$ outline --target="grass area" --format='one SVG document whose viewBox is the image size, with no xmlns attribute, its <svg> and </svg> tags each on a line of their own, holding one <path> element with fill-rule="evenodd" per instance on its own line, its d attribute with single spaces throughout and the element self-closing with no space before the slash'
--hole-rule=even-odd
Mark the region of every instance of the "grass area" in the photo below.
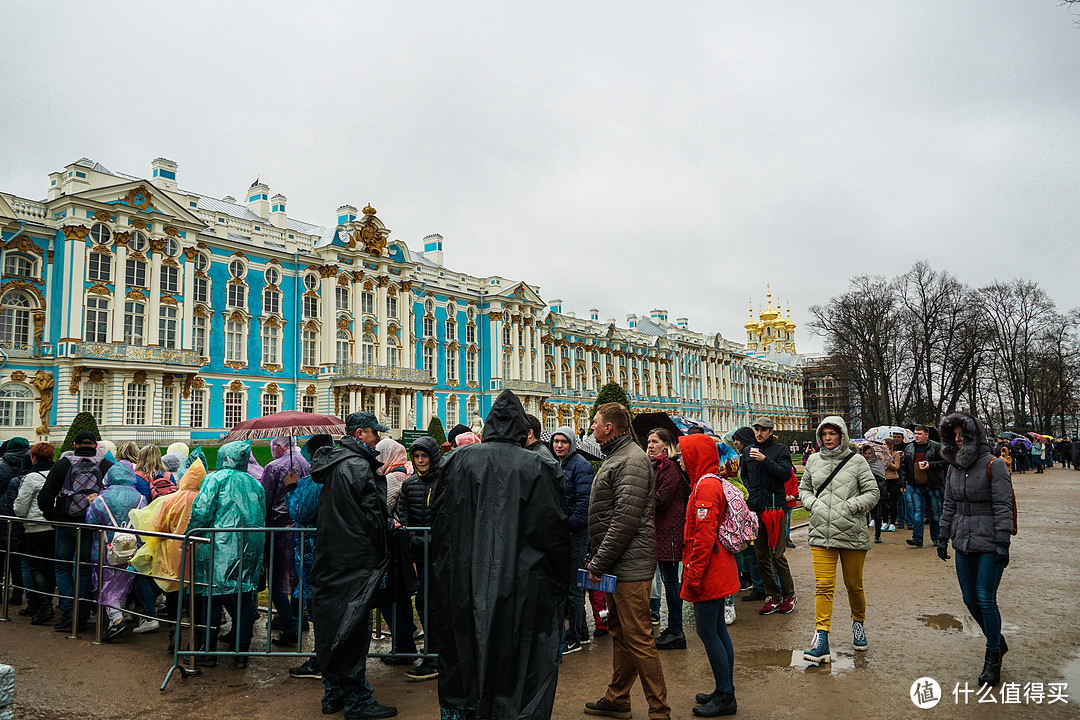
<svg viewBox="0 0 1080 720">
<path fill-rule="evenodd" d="M 809 513 L 806 509 L 800 507 L 793 509 L 791 516 L 791 525 L 793 526 L 808 521 Z"/>
<path fill-rule="evenodd" d="M 256 445 L 252 449 L 254 455 L 259 464 L 265 467 L 272 459 L 272 457 L 269 445 Z M 213 446 L 205 446 L 202 448 L 204 454 L 207 459 L 208 469 L 212 470 L 216 468 L 217 455 L 219 447 Z M 166 452 L 167 447 L 160 447 L 162 454 Z M 193 449 L 197 447 L 197 443 L 193 443 L 189 446 Z"/>
</svg>

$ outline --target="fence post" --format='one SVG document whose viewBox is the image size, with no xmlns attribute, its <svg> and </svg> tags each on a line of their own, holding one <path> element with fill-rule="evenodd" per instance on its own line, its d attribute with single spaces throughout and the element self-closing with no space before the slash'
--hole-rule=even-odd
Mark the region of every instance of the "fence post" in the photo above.
<svg viewBox="0 0 1080 720">
<path fill-rule="evenodd" d="M 0 621 L 6 622 L 10 620 L 9 615 L 9 583 L 11 552 L 11 546 L 12 522 L 5 522 L 6 532 L 6 538 L 4 560 L 3 576 L 0 580 L 0 590 L 3 594 L 2 603 L 2 612 L 0 612 Z"/>
<path fill-rule="evenodd" d="M 99 553 L 97 569 L 98 571 L 98 578 L 99 598 L 104 582 L 104 563 L 107 552 L 106 541 L 106 534 L 103 530 L 99 535 L 99 540 L 98 545 Z M 95 632 L 95 639 L 94 644 L 102 644 L 102 616 L 106 613 L 104 607 L 99 601 L 96 615 Z"/>
<path fill-rule="evenodd" d="M 76 527 L 76 541 L 75 546 L 73 595 L 72 618 L 70 633 L 67 637 L 69 639 L 79 639 L 78 628 L 81 616 L 80 603 L 81 559 L 81 543 L 82 527 Z"/>
</svg>

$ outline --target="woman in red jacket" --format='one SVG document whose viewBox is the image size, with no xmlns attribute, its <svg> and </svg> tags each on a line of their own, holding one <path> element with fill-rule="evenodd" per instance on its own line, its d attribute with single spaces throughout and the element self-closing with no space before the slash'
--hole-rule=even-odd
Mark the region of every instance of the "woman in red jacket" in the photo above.
<svg viewBox="0 0 1080 720">
<path fill-rule="evenodd" d="M 692 488 L 686 511 L 683 556 L 684 569 L 680 597 L 694 604 L 696 631 L 705 648 L 715 680 L 714 692 L 695 696 L 699 705 L 693 708 L 694 716 L 711 717 L 734 714 L 737 708 L 733 683 L 733 647 L 724 620 L 725 598 L 739 591 L 738 569 L 733 554 L 722 547 L 717 540 L 717 526 L 726 513 L 726 502 L 718 471 L 719 454 L 715 442 L 705 435 L 688 435 L 679 438 L 680 463 L 687 472 Z"/>
</svg>

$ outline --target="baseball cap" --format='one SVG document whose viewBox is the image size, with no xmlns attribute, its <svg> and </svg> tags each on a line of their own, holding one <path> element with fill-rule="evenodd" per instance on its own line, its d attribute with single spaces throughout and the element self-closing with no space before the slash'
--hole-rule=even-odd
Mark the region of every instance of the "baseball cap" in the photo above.
<svg viewBox="0 0 1080 720">
<path fill-rule="evenodd" d="M 774 422 L 770 418 L 766 417 L 759 417 L 752 422 L 752 427 L 759 427 L 763 429 L 774 429 Z"/>
<path fill-rule="evenodd" d="M 97 434 L 89 430 L 85 430 L 78 433 L 74 439 L 74 444 L 95 443 L 98 441 Z"/>
<path fill-rule="evenodd" d="M 388 432 L 390 428 L 379 423 L 374 413 L 367 411 L 359 411 L 349 414 L 346 418 L 346 431 L 350 434 L 356 430 L 361 428 L 368 427 L 379 432 Z"/>
</svg>

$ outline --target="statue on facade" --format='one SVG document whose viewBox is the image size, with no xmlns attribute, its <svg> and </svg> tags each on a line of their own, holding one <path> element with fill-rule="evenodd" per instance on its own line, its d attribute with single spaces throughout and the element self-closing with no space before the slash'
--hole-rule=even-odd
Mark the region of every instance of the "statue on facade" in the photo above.
<svg viewBox="0 0 1080 720">
<path fill-rule="evenodd" d="M 39 410 L 40 426 L 36 428 L 36 432 L 40 435 L 48 435 L 49 431 L 49 417 L 53 401 L 53 397 L 54 379 L 52 374 L 43 370 L 38 370 L 30 382 L 35 387 L 39 390 L 40 395 L 39 400 Z"/>
</svg>

